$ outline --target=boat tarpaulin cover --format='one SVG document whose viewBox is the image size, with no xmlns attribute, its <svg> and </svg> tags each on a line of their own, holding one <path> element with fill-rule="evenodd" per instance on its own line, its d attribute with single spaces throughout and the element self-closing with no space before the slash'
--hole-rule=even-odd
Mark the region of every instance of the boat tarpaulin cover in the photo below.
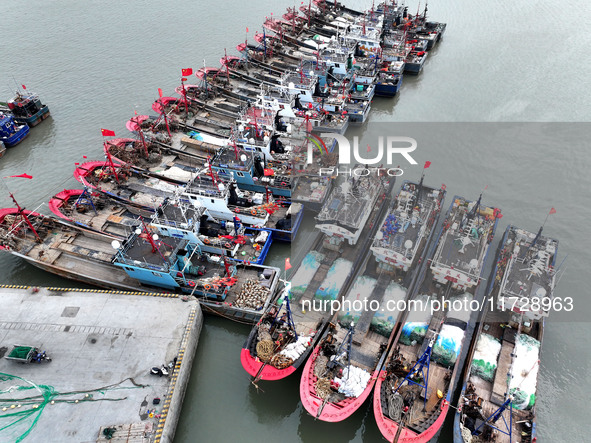
<svg viewBox="0 0 591 443">
<path fill-rule="evenodd" d="M 315 294 L 315 298 L 323 300 L 336 300 L 340 291 L 348 276 L 351 270 L 353 265 L 351 261 L 342 258 L 338 258 L 328 271 L 326 277 Z"/>
<path fill-rule="evenodd" d="M 473 359 L 471 369 L 472 374 L 477 376 L 484 380 L 492 383 L 494 380 L 495 373 L 497 366 L 498 359 L 501 349 L 501 344 L 499 340 L 486 333 L 482 333 L 479 337 Z"/>
<path fill-rule="evenodd" d="M 392 307 L 397 306 L 397 302 L 404 300 L 406 295 L 406 288 L 395 282 L 391 282 L 386 289 L 381 305 L 380 309 L 375 313 L 371 323 L 371 329 L 377 333 L 385 337 L 389 337 L 395 325 L 400 312 Z"/>
<path fill-rule="evenodd" d="M 299 299 L 304 293 L 319 267 L 321 262 L 324 258 L 324 255 L 316 251 L 310 251 L 304 258 L 300 266 L 292 278 L 291 282 L 292 286 L 292 295 L 295 300 Z"/>
<path fill-rule="evenodd" d="M 447 324 L 444 324 L 440 331 L 435 344 L 433 347 L 432 358 L 443 366 L 450 367 L 454 366 L 461 349 L 461 347 L 465 332 L 459 327 Z"/>
<path fill-rule="evenodd" d="M 426 334 L 428 325 L 426 322 L 408 322 L 404 325 L 399 341 L 405 345 L 412 346 L 414 341 L 419 344 L 422 343 Z"/>
<path fill-rule="evenodd" d="M 510 393 L 514 396 L 513 407 L 519 409 L 531 409 L 535 403 L 537 377 L 539 366 L 539 356 L 540 342 L 531 336 L 524 334 L 519 334 L 516 340 L 514 352 L 516 355 L 512 366 L 510 383 L 509 387 Z"/>
<path fill-rule="evenodd" d="M 347 295 L 342 306 L 344 307 L 338 314 L 338 319 L 341 325 L 348 328 L 353 320 L 356 324 L 358 322 L 361 315 L 362 315 L 364 306 L 367 306 L 362 302 L 365 300 L 372 294 L 377 283 L 376 279 L 364 275 L 357 278 L 352 288 Z M 360 301 L 360 303 L 355 303 L 356 299 Z"/>
</svg>

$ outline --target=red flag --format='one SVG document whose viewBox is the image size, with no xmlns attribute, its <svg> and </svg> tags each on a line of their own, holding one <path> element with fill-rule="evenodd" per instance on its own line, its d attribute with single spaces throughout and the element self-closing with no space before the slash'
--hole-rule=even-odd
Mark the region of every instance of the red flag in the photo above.
<svg viewBox="0 0 591 443">
<path fill-rule="evenodd" d="M 25 85 L 23 84 L 21 85 L 24 90 L 26 90 L 27 89 Z"/>
<path fill-rule="evenodd" d="M 183 82 L 187 81 L 188 79 L 184 77 L 182 77 L 181 80 Z"/>
<path fill-rule="evenodd" d="M 23 178 L 30 179 L 34 178 L 32 176 L 25 173 L 24 174 L 9 176 L 3 178 Z"/>
<path fill-rule="evenodd" d="M 164 97 L 163 96 L 163 93 L 161 88 L 158 88 L 158 93 L 160 98 Z"/>
<path fill-rule="evenodd" d="M 111 130 L 101 128 L 101 132 L 102 136 L 115 136 L 115 132 Z"/>
<path fill-rule="evenodd" d="M 426 161 L 424 165 L 424 169 L 426 169 L 430 167 L 431 163 L 430 161 Z"/>
<path fill-rule="evenodd" d="M 185 68 L 187 69 L 182 69 L 182 76 L 188 76 L 192 75 L 193 71 L 192 68 Z"/>
<path fill-rule="evenodd" d="M 557 212 L 555 208 L 553 207 L 552 207 L 549 213 L 549 215 L 551 214 L 555 214 Z"/>
<path fill-rule="evenodd" d="M 369 144 L 367 146 L 367 151 L 368 153 L 371 152 L 371 148 Z"/>
<path fill-rule="evenodd" d="M 87 156 L 83 155 L 83 158 L 86 159 L 87 159 Z"/>
<path fill-rule="evenodd" d="M 248 33 L 249 32 L 249 28 L 247 26 L 246 28 L 246 32 Z"/>
<path fill-rule="evenodd" d="M 290 258 L 286 258 L 285 261 L 285 271 L 286 271 L 292 268 L 291 264 L 290 263 Z"/>
<path fill-rule="evenodd" d="M 73 164 L 75 164 L 75 166 L 79 166 L 81 164 L 77 162 Z"/>
</svg>

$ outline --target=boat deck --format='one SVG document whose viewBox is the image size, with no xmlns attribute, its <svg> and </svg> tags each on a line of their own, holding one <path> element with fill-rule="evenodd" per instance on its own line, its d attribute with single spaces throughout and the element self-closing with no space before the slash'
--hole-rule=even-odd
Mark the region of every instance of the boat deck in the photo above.
<svg viewBox="0 0 591 443">
<path fill-rule="evenodd" d="M 470 202 L 460 197 L 456 197 L 451 213 L 448 217 L 436 252 L 434 256 L 431 268 L 437 275 L 438 281 L 444 283 L 448 280 L 466 287 L 474 286 L 478 282 L 489 245 L 489 240 L 492 236 L 496 221 L 496 209 L 484 206 L 480 206 L 478 202 Z"/>
<path fill-rule="evenodd" d="M 362 229 L 368 214 L 368 208 L 372 208 L 381 191 L 383 190 L 380 179 L 372 176 L 365 177 L 352 177 L 347 181 L 334 188 L 329 198 L 318 215 L 318 226 L 325 224 L 336 224 L 343 227 L 348 230 L 355 231 Z"/>
<path fill-rule="evenodd" d="M 436 420 L 439 412 L 439 405 L 442 400 L 438 397 L 437 392 L 441 391 L 445 397 L 449 384 L 450 369 L 444 367 L 432 360 L 429 365 L 428 382 L 427 392 L 422 388 L 415 386 L 406 389 L 415 391 L 418 395 L 408 416 L 407 415 L 406 426 L 416 432 L 421 433 L 431 424 Z M 416 361 L 417 356 L 421 351 L 421 345 L 409 346 L 403 344 L 399 344 L 401 353 L 405 359 L 409 364 L 409 370 Z M 401 389 L 408 385 L 405 383 Z M 427 401 L 425 406 L 425 394 Z M 401 381 L 401 377 L 397 383 Z"/>
<path fill-rule="evenodd" d="M 325 177 L 311 176 L 309 177 L 298 177 L 295 182 L 295 186 L 292 190 L 292 200 L 303 203 L 306 206 L 313 205 L 318 211 L 324 203 L 332 187 L 333 182 L 331 177 Z"/>
<path fill-rule="evenodd" d="M 415 183 L 405 183 L 381 225 L 379 232 L 371 247 L 374 254 L 379 261 L 385 261 L 391 264 L 395 263 L 400 267 L 404 266 L 408 269 L 414 261 L 416 255 L 421 249 L 422 241 L 430 232 L 429 226 L 433 223 L 435 212 L 439 209 L 440 199 L 440 192 L 432 188 L 423 187 L 420 191 Z"/>
</svg>

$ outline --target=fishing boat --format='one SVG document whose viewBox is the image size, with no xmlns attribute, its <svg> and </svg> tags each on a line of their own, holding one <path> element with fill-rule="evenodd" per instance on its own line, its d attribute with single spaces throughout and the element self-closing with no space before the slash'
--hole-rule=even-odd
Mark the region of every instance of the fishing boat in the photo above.
<svg viewBox="0 0 591 443">
<path fill-rule="evenodd" d="M 351 123 L 360 124 L 364 123 L 368 117 L 371 109 L 371 103 L 376 91 L 375 78 L 376 78 L 374 70 L 370 75 L 359 75 L 359 71 L 355 73 L 350 87 L 347 103 L 345 107 Z"/>
<path fill-rule="evenodd" d="M 551 306 L 555 284 L 558 241 L 542 235 L 542 228 L 536 233 L 513 226 L 508 226 L 497 253 L 497 262 L 490 276 L 486 298 L 491 300 L 479 321 L 468 356 L 459 404 L 454 421 L 454 443 L 484 442 L 531 443 L 536 441 L 537 382 L 545 319 Z"/>
<path fill-rule="evenodd" d="M 330 205 L 336 199 L 345 198 L 353 210 L 354 202 L 358 205 L 368 205 L 361 212 L 367 209 L 370 213 L 368 217 L 358 217 L 355 230 L 363 231 L 355 244 L 336 244 L 319 230 L 315 230 L 315 235 L 309 251 L 301 251 L 304 256 L 292 276 L 290 290 L 264 313 L 259 323 L 251 331 L 241 352 L 241 361 L 244 368 L 253 378 L 254 385 L 261 380 L 277 380 L 287 377 L 303 364 L 320 339 L 325 328 L 333 316 L 328 306 L 331 300 L 337 300 L 346 292 L 363 261 L 363 253 L 367 248 L 377 227 L 377 222 L 384 214 L 387 207 L 387 198 L 394 184 L 394 178 L 386 185 L 381 177 L 362 177 L 361 179 L 377 183 L 366 188 L 371 194 L 363 202 L 355 195 L 342 195 L 342 190 L 331 193 L 335 196 L 327 201 L 326 205 Z M 355 191 L 351 185 L 348 192 L 354 194 Z M 388 186 L 386 193 L 382 186 Z M 355 171 L 362 166 L 356 165 Z M 381 204 L 374 204 L 381 199 Z M 310 307 L 315 303 L 315 308 Z"/>
<path fill-rule="evenodd" d="M 393 97 L 397 94 L 401 87 L 403 78 L 401 74 L 393 72 L 386 69 L 379 72 L 376 79 L 375 92 L 376 96 L 385 97 Z"/>
<path fill-rule="evenodd" d="M 365 223 L 370 216 L 373 208 L 380 196 L 379 191 L 383 190 L 381 181 L 373 179 L 371 175 L 357 177 L 353 175 L 332 190 L 331 195 L 316 218 L 317 222 L 316 228 L 326 235 L 326 240 L 336 251 L 345 240 L 349 245 L 355 245 L 359 239 Z M 365 168 L 358 166 L 352 170 L 356 173 Z"/>
<path fill-rule="evenodd" d="M 13 115 L 17 123 L 31 127 L 34 127 L 50 116 L 50 112 L 47 105 L 42 104 L 38 94 L 26 91 L 22 92 L 17 92 L 14 98 L 7 102 L 8 108 Z"/>
<path fill-rule="evenodd" d="M 0 140 L 4 145 L 6 147 L 13 147 L 19 143 L 29 134 L 30 128 L 25 124 L 18 125 L 12 115 L 0 112 Z"/>
<path fill-rule="evenodd" d="M 406 73 L 415 74 L 419 74 L 422 70 L 427 57 L 428 53 L 424 51 L 412 51 L 406 58 L 404 68 Z"/>
<path fill-rule="evenodd" d="M 205 207 L 195 204 L 189 204 L 182 201 L 165 199 L 149 220 L 149 225 L 165 235 L 186 239 L 199 246 L 202 252 L 228 256 L 237 262 L 246 261 L 257 264 L 263 264 L 272 242 L 271 231 L 244 226 L 237 217 L 231 223 L 211 221 Z M 69 220 L 84 227 L 106 233 L 119 236 L 122 241 L 138 226 L 142 226 L 143 218 L 130 212 L 118 201 L 107 198 L 106 195 L 86 190 L 64 190 L 49 200 L 50 210 L 59 217 Z"/>
<path fill-rule="evenodd" d="M 289 199 L 291 196 L 291 163 L 288 161 L 271 163 L 266 161 L 262 155 L 254 155 L 224 147 L 219 150 L 209 163 L 218 175 L 226 180 L 234 180 L 242 190 L 264 193 L 271 191 L 273 195 Z"/>
<path fill-rule="evenodd" d="M 88 189 L 102 194 L 113 200 L 115 204 L 123 207 L 132 214 L 151 217 L 166 199 L 178 200 L 182 204 L 188 204 L 198 208 L 202 207 L 206 210 L 207 222 L 220 224 L 233 223 L 237 217 L 242 225 L 271 231 L 274 240 L 289 241 L 297 234 L 303 213 L 300 204 L 293 205 L 287 200 L 274 198 L 269 191 L 259 193 L 236 189 L 235 181 L 217 177 L 209 165 L 207 169 L 188 166 L 173 162 L 167 169 L 159 169 L 157 174 L 113 162 L 116 158 L 112 157 L 110 161 L 90 161 L 79 165 L 74 172 L 74 177 Z"/>
<path fill-rule="evenodd" d="M 196 206 L 201 205 L 206 209 L 211 218 L 231 222 L 238 218 L 241 223 L 251 226 L 268 229 L 273 235 L 273 240 L 292 241 L 297 234 L 303 215 L 303 209 L 301 204 L 290 202 L 284 199 L 275 199 L 269 191 L 263 193 L 256 193 L 244 192 L 237 188 L 235 181 L 224 182 L 213 175 L 201 174 L 189 182 L 183 192 L 181 199 L 186 199 Z"/>
<path fill-rule="evenodd" d="M 398 315 L 393 315 L 385 307 L 404 299 L 407 292 L 412 289 L 434 233 L 446 191 L 425 186 L 421 183 L 404 182 L 380 227 L 372 246 L 366 253 L 365 263 L 343 301 L 343 309 L 338 313 L 336 322 L 332 322 L 304 367 L 300 385 L 300 398 L 308 413 L 320 420 L 332 422 L 344 420 L 356 411 L 370 395 L 385 359 L 387 350 L 394 333 Z"/>
<path fill-rule="evenodd" d="M 0 209 L 0 249 L 16 256 L 41 269 L 66 278 L 105 288 L 125 291 L 160 292 L 164 290 L 198 297 L 205 310 L 241 321 L 257 322 L 263 310 L 275 299 L 278 287 L 279 269 L 255 264 L 236 263 L 218 255 L 203 253 L 198 246 L 184 239 L 172 236 L 158 235 L 144 222 L 122 241 L 116 237 L 85 228 L 70 222 L 23 209 L 17 204 L 16 208 Z"/>
<path fill-rule="evenodd" d="M 434 246 L 433 258 L 428 267 L 425 262 L 414 292 L 410 297 L 398 331 L 388 354 L 384 368 L 380 371 L 374 391 L 373 409 L 376 420 L 383 437 L 389 441 L 406 442 L 428 442 L 439 432 L 449 409 L 459 364 L 458 360 L 472 312 L 464 307 L 477 297 L 476 291 L 484 270 L 490 246 L 500 216 L 500 210 L 482 205 L 480 196 L 477 201 L 469 201 L 462 197 L 455 196 L 447 214 Z"/>
<path fill-rule="evenodd" d="M 402 87 L 404 67 L 405 62 L 396 60 L 397 61 L 385 62 L 383 63 L 383 67 L 378 71 L 375 82 L 375 95 L 383 97 L 394 97 Z"/>
</svg>

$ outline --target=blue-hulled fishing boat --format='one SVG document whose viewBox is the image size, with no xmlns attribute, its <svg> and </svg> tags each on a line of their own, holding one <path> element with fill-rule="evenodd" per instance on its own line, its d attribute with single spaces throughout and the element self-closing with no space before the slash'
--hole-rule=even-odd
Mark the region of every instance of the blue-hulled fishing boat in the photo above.
<svg viewBox="0 0 591 443">
<path fill-rule="evenodd" d="M 26 124 L 18 125 L 12 115 L 5 114 L 0 112 L 0 141 L 7 147 L 11 147 L 16 145 L 24 139 L 29 133 L 30 128 Z"/>
</svg>

